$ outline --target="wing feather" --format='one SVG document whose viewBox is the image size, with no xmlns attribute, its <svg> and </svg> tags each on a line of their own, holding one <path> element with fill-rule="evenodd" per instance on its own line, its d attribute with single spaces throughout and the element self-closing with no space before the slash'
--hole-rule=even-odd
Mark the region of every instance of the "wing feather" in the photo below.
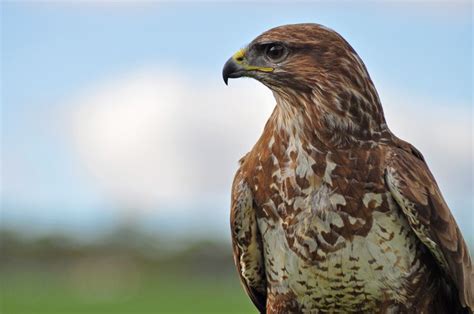
<svg viewBox="0 0 474 314">
<path fill-rule="evenodd" d="M 265 313 L 266 307 L 266 283 L 261 240 L 256 218 L 252 192 L 243 178 L 239 169 L 234 180 L 232 191 L 231 218 L 231 226 L 233 250 L 234 262 L 240 276 L 241 282 L 250 298 L 261 313 Z"/>
<path fill-rule="evenodd" d="M 468 307 L 472 313 L 474 306 L 473 288 L 474 276 L 471 259 L 465 242 L 457 224 L 448 206 L 443 198 L 434 178 L 423 160 L 406 151 L 400 149 L 393 152 L 389 160 L 385 173 L 385 180 L 392 195 L 407 217 L 411 227 L 421 241 L 430 251 L 439 265 L 456 286 L 459 294 L 459 301 L 463 307 Z"/>
</svg>

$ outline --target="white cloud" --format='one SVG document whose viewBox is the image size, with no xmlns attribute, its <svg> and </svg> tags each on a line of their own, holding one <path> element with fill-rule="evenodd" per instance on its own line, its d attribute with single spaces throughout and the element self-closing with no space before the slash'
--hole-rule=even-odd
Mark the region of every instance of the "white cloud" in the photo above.
<svg viewBox="0 0 474 314">
<path fill-rule="evenodd" d="M 78 110 L 73 112 L 73 133 L 78 150 L 89 171 L 107 194 L 117 202 L 142 207 L 155 207 L 159 203 L 188 205 L 193 202 L 227 194 L 239 157 L 249 150 L 258 137 L 273 106 L 270 92 L 252 82 L 238 82 L 245 87 L 226 88 L 222 81 L 192 80 L 156 69 L 135 72 L 102 84 L 76 101 Z"/>
<path fill-rule="evenodd" d="M 189 209 L 198 208 L 192 204 L 217 199 L 221 202 L 228 197 L 231 181 L 239 159 L 257 140 L 274 105 L 273 97 L 267 89 L 253 80 L 232 80 L 227 88 L 218 77 L 210 78 L 188 79 L 173 72 L 154 69 L 134 72 L 101 84 L 76 101 L 78 110 L 73 112 L 73 134 L 80 154 L 90 172 L 107 195 L 117 202 L 145 208 L 160 208 L 159 204 L 177 204 Z M 381 94 L 389 126 L 400 137 L 411 142 L 423 152 L 450 204 L 470 204 L 464 199 L 471 193 L 472 149 L 471 117 L 469 106 L 436 104 L 429 104 L 412 96 L 382 89 Z M 163 210 L 176 210 L 163 205 Z"/>
</svg>

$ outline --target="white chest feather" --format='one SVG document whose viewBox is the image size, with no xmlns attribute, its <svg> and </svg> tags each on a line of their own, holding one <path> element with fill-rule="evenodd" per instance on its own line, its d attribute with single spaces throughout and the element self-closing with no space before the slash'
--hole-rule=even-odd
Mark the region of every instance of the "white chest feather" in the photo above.
<svg viewBox="0 0 474 314">
<path fill-rule="evenodd" d="M 275 222 L 265 219 L 259 219 L 258 224 L 263 236 L 265 261 L 268 282 L 273 293 L 285 294 L 291 291 L 297 295 L 300 304 L 306 305 L 308 310 L 312 307 L 338 305 L 349 310 L 354 306 L 360 306 L 360 302 L 365 302 L 368 310 L 374 306 L 375 302 L 387 294 L 401 298 L 398 302 L 404 302 L 408 293 L 405 289 L 403 278 L 411 274 L 422 266 L 415 259 L 415 239 L 407 235 L 409 229 L 407 225 L 401 224 L 398 216 L 393 213 L 384 213 L 376 212 L 372 228 L 366 237 L 360 236 L 355 236 L 349 241 L 340 236 L 335 244 L 342 247 L 338 250 L 326 254 L 322 248 L 316 246 L 317 242 L 309 238 L 301 242 L 325 257 L 322 261 L 315 263 L 309 263 L 298 254 L 304 251 L 296 251 L 289 246 L 287 232 L 280 221 Z M 325 222 L 307 219 L 296 223 L 302 224 L 302 228 L 315 228 L 319 232 L 325 232 Z M 340 223 L 340 219 L 336 213 L 329 211 L 327 222 Z"/>
</svg>

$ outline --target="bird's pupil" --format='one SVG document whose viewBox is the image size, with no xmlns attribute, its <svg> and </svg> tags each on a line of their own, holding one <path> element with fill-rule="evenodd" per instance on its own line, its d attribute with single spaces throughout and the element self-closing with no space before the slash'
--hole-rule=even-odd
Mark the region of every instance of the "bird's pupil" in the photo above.
<svg viewBox="0 0 474 314">
<path fill-rule="evenodd" d="M 283 47 L 279 45 L 274 45 L 270 46 L 267 52 L 267 55 L 272 59 L 277 59 L 282 55 L 283 51 Z"/>
</svg>

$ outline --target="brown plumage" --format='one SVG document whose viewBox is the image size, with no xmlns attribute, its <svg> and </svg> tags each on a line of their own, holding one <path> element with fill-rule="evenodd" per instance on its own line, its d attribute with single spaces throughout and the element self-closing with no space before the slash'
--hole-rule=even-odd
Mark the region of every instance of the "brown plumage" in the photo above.
<svg viewBox="0 0 474 314">
<path fill-rule="evenodd" d="M 233 184 L 232 194 L 231 225 L 235 263 L 246 291 L 260 312 L 275 313 L 349 313 L 353 312 L 398 313 L 459 313 L 472 311 L 474 307 L 472 262 L 461 233 L 443 197 L 421 154 L 411 145 L 395 137 L 387 127 L 377 92 L 362 61 L 350 45 L 336 32 L 315 23 L 280 26 L 263 33 L 227 62 L 223 71 L 224 79 L 246 76 L 259 80 L 273 91 L 277 104 L 265 127 L 262 135 L 251 151 L 242 159 Z"/>
</svg>

